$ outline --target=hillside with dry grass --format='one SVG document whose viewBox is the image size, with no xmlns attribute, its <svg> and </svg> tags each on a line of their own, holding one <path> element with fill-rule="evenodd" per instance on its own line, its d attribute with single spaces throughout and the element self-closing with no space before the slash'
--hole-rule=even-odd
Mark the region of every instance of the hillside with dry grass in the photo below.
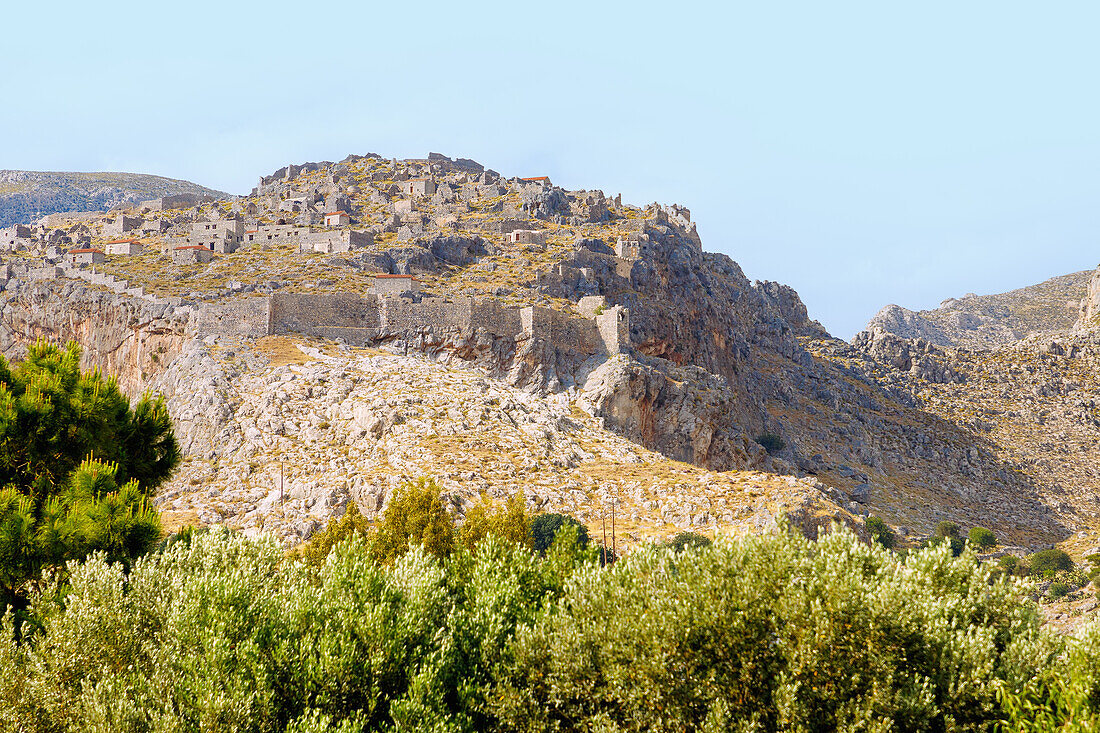
<svg viewBox="0 0 1100 733">
<path fill-rule="evenodd" d="M 116 207 L 164 196 L 186 193 L 200 194 L 220 198 L 227 194 L 186 181 L 144 174 L 105 172 L 55 172 L 0 170 L 0 228 L 16 224 L 30 224 L 45 215 L 67 212 L 107 211 Z"/>
<path fill-rule="evenodd" d="M 261 179 L 251 194 L 163 211 L 144 207 L 37 228 L 12 253 L 0 345 L 12 357 L 38 336 L 88 340 L 87 364 L 113 370 L 131 391 L 151 388 L 167 397 L 188 461 L 159 502 L 171 521 L 224 524 L 295 544 L 355 501 L 367 516 L 377 516 L 400 481 L 427 474 L 440 479 L 458 519 L 482 492 L 497 498 L 522 492 L 531 509 L 574 513 L 596 531 L 612 511 L 627 543 L 686 529 L 710 533 L 766 531 L 784 514 L 810 535 L 834 519 L 862 529 L 868 516 L 882 517 L 905 545 L 916 545 L 943 520 L 993 529 L 1004 546 L 1035 547 L 1066 541 L 1083 525 L 1052 480 L 979 426 L 929 402 L 917 383 L 964 395 L 965 366 L 924 351 L 897 358 L 833 340 L 809 315 L 794 290 L 774 282 L 750 282 L 734 261 L 705 249 L 687 208 L 675 205 L 635 206 L 597 191 L 561 189 L 544 177 L 506 178 L 473 162 L 432 155 L 425 159 L 389 160 L 373 155 L 289 166 Z M 415 275 L 415 290 L 393 295 L 395 302 L 450 304 L 473 296 L 507 307 L 539 306 L 581 319 L 615 306 L 629 315 L 628 338 L 614 353 L 577 350 L 530 331 L 493 333 L 484 325 L 357 328 L 352 341 L 291 332 L 241 335 L 202 316 L 284 293 L 372 297 L 381 276 Z M 1073 278 L 980 306 L 1008 309 L 1012 329 L 1041 321 L 1070 300 Z M 107 250 L 130 218 L 125 252 L 85 266 L 64 263 L 57 244 Z M 179 258 L 196 244 L 203 240 L 203 257 Z M 318 235 L 343 247 L 314 247 Z M 911 383 L 897 373 L 917 365 Z"/>
<path fill-rule="evenodd" d="M 968 294 L 960 298 L 949 298 L 932 310 L 913 311 L 894 305 L 885 306 L 868 324 L 867 330 L 880 330 L 904 338 L 921 338 L 937 346 L 985 349 L 1003 346 L 1029 336 L 1071 329 L 1078 318 L 1080 306 L 1092 271 L 1082 271 L 1053 278 L 1032 286 L 992 295 Z"/>
</svg>

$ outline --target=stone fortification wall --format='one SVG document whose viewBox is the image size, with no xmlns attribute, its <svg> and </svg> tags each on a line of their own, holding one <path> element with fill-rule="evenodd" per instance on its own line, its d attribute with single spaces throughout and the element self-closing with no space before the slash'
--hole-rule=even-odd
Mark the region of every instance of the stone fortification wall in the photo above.
<svg viewBox="0 0 1100 733">
<path fill-rule="evenodd" d="M 440 331 L 450 328 L 467 331 L 472 325 L 473 298 L 459 298 L 449 301 L 439 298 L 424 298 L 418 303 L 402 298 L 382 298 L 382 326 L 390 331 L 415 331 L 425 328 Z M 514 335 L 505 333 L 500 336 Z"/>
<path fill-rule="evenodd" d="M 570 315 L 544 307 L 510 308 L 497 301 L 471 298 L 424 298 L 418 302 L 408 298 L 367 296 L 349 293 L 328 294 L 277 294 L 204 307 L 194 318 L 193 327 L 200 333 L 253 337 L 275 334 L 300 333 L 325 338 L 342 338 L 351 343 L 366 344 L 396 333 L 433 331 L 438 334 L 451 330 L 466 332 L 479 328 L 498 337 L 509 338 L 524 335 L 542 339 L 557 348 L 585 354 L 616 353 L 627 344 L 628 328 L 625 310 L 618 307 L 594 320 Z"/>
<path fill-rule="evenodd" d="M 203 306 L 192 318 L 192 328 L 199 333 L 257 338 L 271 334 L 271 299 L 267 297 L 255 297 L 223 304 Z"/>
<path fill-rule="evenodd" d="M 473 324 L 491 333 L 503 335 L 515 335 L 523 332 L 520 314 L 520 309 L 506 306 L 495 300 L 475 299 L 473 303 L 471 317 Z"/>
<path fill-rule="evenodd" d="M 271 333 L 312 333 L 318 336 L 317 328 L 335 328 L 376 329 L 381 326 L 380 315 L 377 303 L 350 293 L 333 293 L 324 295 L 306 294 L 276 294 L 270 297 L 270 321 Z"/>
</svg>

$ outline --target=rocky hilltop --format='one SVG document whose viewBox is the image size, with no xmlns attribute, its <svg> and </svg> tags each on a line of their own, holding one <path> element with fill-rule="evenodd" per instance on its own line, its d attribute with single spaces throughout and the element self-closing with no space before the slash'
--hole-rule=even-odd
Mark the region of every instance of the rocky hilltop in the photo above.
<svg viewBox="0 0 1100 733">
<path fill-rule="evenodd" d="M 867 325 L 866 331 L 877 330 L 907 339 L 921 339 L 939 347 L 959 347 L 971 349 L 985 349 L 1006 345 L 1032 335 L 1070 329 L 1078 319 L 1080 303 L 1092 271 L 1083 271 L 1053 278 L 1038 284 L 1000 294 L 980 296 L 971 293 L 959 298 L 949 298 L 932 310 L 914 311 L 892 304 L 881 309 Z"/>
<path fill-rule="evenodd" d="M 751 282 L 731 258 L 705 250 L 687 208 L 676 205 L 632 205 L 601 191 L 561 189 L 544 176 L 507 178 L 474 162 L 432 154 L 423 159 L 393 160 L 370 154 L 286 167 L 261 178 L 249 196 L 192 202 L 163 198 L 95 217 L 60 218 L 9 232 L 2 273 L 0 349 L 15 357 L 36 337 L 82 340 L 87 364 L 109 369 L 132 394 L 150 388 L 166 396 L 187 454 L 186 465 L 158 500 L 171 517 L 276 534 L 292 545 L 354 500 L 369 517 L 384 507 L 395 483 L 426 473 L 440 478 L 459 517 L 481 492 L 498 497 L 521 490 L 532 507 L 572 511 L 596 528 L 613 508 L 634 540 L 684 529 L 761 531 L 783 513 L 809 534 L 835 519 L 861 527 L 866 515 L 880 515 L 910 542 L 925 536 L 943 519 L 992 528 L 1006 544 L 1035 547 L 1063 541 L 1094 526 L 1041 472 L 1026 470 L 1026 457 L 1006 450 L 995 436 L 930 404 L 920 384 L 947 391 L 965 382 L 970 370 L 931 344 L 884 334 L 875 344 L 844 344 L 812 320 L 795 291 L 775 282 Z"/>
<path fill-rule="evenodd" d="M 125 204 L 133 204 L 158 197 L 186 194 L 198 197 L 225 198 L 227 194 L 185 181 L 144 174 L 101 172 L 53 172 L 0 170 L 0 228 L 16 224 L 30 224 L 43 216 L 63 212 L 106 211 Z"/>
</svg>

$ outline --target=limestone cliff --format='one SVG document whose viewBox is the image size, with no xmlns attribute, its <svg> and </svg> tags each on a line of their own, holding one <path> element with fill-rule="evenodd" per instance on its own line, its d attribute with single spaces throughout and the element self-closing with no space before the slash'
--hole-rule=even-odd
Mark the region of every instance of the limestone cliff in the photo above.
<svg viewBox="0 0 1100 733">
<path fill-rule="evenodd" d="M 1074 326 L 1075 330 L 1083 331 L 1097 328 L 1100 324 L 1100 267 L 1089 278 L 1084 292 L 1084 296 L 1080 304 L 1078 318 Z"/>
</svg>

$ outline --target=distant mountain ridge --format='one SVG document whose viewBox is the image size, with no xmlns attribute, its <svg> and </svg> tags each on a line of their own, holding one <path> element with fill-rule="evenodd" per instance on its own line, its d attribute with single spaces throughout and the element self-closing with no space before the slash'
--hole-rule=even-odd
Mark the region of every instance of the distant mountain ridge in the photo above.
<svg viewBox="0 0 1100 733">
<path fill-rule="evenodd" d="M 228 194 L 187 181 L 146 174 L 107 172 L 63 172 L 0 170 L 0 228 L 18 223 L 28 224 L 45 215 L 63 212 L 108 210 L 121 204 L 131 204 L 158 197 L 184 193 L 203 194 L 218 198 L 227 198 Z"/>
<path fill-rule="evenodd" d="M 1052 278 L 1038 284 L 998 294 L 979 296 L 973 294 L 945 300 L 935 309 L 914 311 L 892 304 L 881 309 L 867 325 L 866 331 L 884 331 L 904 339 L 919 338 L 939 347 L 961 347 L 975 350 L 996 348 L 1036 334 L 1072 329 L 1079 316 L 1079 307 L 1094 271 L 1089 270 Z"/>
</svg>

